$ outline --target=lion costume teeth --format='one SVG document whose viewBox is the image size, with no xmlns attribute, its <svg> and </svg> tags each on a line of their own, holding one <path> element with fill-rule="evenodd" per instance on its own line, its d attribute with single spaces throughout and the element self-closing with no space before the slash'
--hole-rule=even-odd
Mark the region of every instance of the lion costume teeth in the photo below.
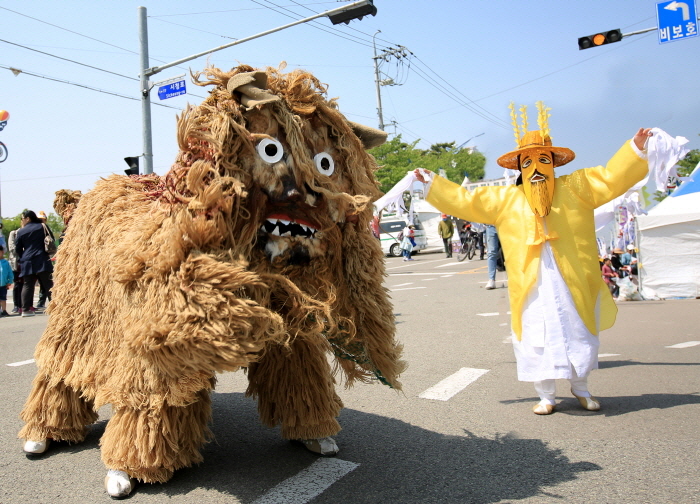
<svg viewBox="0 0 700 504">
<path fill-rule="evenodd" d="M 316 440 L 337 434 L 342 403 L 335 391 L 335 373 L 340 371 L 346 383 L 378 381 L 400 390 L 401 346 L 395 340 L 394 313 L 383 283 L 385 261 L 378 241 L 371 235 L 372 202 L 380 195 L 374 175 L 377 165 L 365 149 L 383 143 L 386 133 L 349 122 L 325 95 L 327 87 L 305 71 L 257 70 L 244 64 L 227 72 L 211 67 L 192 76 L 196 85 L 212 87 L 202 105 L 188 107 L 178 119 L 177 138 L 180 150 L 172 168 L 163 176 L 110 176 L 81 197 L 58 253 L 50 320 L 36 351 L 37 376 L 21 417 L 26 423 L 18 436 L 28 440 L 82 441 L 101 406 L 110 403 L 114 411 L 99 445 L 107 468 L 147 482 L 165 482 L 175 470 L 201 461 L 200 447 L 212 436 L 208 428 L 216 373 L 246 368 L 249 385 L 246 394 L 257 399 L 260 418 L 267 426 L 281 425 L 281 436 L 290 439 Z"/>
<path fill-rule="evenodd" d="M 276 236 L 287 237 L 296 237 L 313 238 L 318 230 L 308 225 L 290 220 L 280 219 L 273 219 L 268 218 L 260 229 L 263 231 Z"/>
</svg>

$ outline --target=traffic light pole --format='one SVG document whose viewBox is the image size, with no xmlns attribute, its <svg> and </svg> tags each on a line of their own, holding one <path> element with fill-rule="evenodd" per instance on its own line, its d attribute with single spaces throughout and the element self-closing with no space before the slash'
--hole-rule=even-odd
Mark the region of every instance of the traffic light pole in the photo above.
<svg viewBox="0 0 700 504">
<path fill-rule="evenodd" d="M 156 67 L 149 67 L 146 12 L 146 7 L 138 7 L 139 16 L 140 60 L 141 69 L 140 74 L 140 88 L 142 96 L 142 113 L 144 157 L 144 174 L 150 174 L 153 170 L 152 140 L 150 102 L 150 85 L 148 79 L 161 71 L 197 58 L 258 38 L 322 17 L 338 15 L 346 11 L 358 10 L 357 18 L 369 13 L 374 16 L 374 12 L 362 11 L 372 5 L 372 0 L 361 0 L 330 10 L 266 31 L 199 53 Z M 347 21 L 343 20 L 341 22 L 349 22 L 350 16 Z"/>
</svg>

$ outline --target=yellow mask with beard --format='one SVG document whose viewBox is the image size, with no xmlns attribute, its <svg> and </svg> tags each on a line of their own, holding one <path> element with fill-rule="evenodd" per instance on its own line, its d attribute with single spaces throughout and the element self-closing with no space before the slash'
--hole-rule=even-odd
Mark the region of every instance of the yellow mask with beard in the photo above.
<svg viewBox="0 0 700 504">
<path fill-rule="evenodd" d="M 568 148 L 552 146 L 548 125 L 549 111 L 542 102 L 537 102 L 539 130 L 527 131 L 527 115 L 525 105 L 520 108 L 522 127 L 518 126 L 517 119 L 513 104 L 511 104 L 511 116 L 518 148 L 498 158 L 497 163 L 505 168 L 521 171 L 524 192 L 530 207 L 536 216 L 545 217 L 551 210 L 554 192 L 554 168 L 566 164 L 574 159 L 575 153 Z"/>
<path fill-rule="evenodd" d="M 533 149 L 521 155 L 520 162 L 523 187 L 526 198 L 533 212 L 540 217 L 544 217 L 550 213 L 554 192 L 554 169 L 552 153 L 544 149 Z"/>
</svg>

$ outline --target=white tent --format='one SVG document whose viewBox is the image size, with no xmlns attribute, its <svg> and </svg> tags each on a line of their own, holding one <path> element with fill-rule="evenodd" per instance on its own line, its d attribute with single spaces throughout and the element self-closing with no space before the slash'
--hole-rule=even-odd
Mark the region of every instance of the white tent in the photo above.
<svg viewBox="0 0 700 504">
<path fill-rule="evenodd" d="M 696 174 L 691 181 L 686 182 L 645 215 L 638 215 L 640 262 L 642 266 L 640 273 L 642 292 L 645 297 L 658 297 L 663 299 L 676 298 L 696 298 L 700 296 L 700 174 Z"/>
</svg>

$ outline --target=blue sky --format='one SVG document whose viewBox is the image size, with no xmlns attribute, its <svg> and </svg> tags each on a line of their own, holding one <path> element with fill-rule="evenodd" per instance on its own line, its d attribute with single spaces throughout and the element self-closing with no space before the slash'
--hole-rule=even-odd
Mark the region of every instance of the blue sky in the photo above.
<svg viewBox="0 0 700 504">
<path fill-rule="evenodd" d="M 623 38 L 621 42 L 579 52 L 577 37 L 619 27 L 624 34 L 657 26 L 656 2 L 645 0 L 527 1 L 375 0 L 378 15 L 335 28 L 324 18 L 238 45 L 165 71 L 154 77 L 154 81 L 205 68 L 207 62 L 226 69 L 243 63 L 258 67 L 275 66 L 286 60 L 289 69 L 303 67 L 329 85 L 329 96 L 339 98 L 340 109 L 349 119 L 376 127 L 378 123 L 373 63 L 373 36 L 379 53 L 404 45 L 410 57 L 383 63 L 380 71 L 399 85 L 381 87 L 385 129 L 424 149 L 437 142 L 468 142 L 487 156 L 486 178 L 502 176 L 495 158 L 515 147 L 507 104 L 528 104 L 532 126 L 536 123 L 535 102 L 542 99 L 552 110 L 550 126 L 554 144 L 571 148 L 578 156 L 557 173 L 604 163 L 640 127 L 659 127 L 675 136 L 687 136 L 690 148 L 700 148 L 700 100 L 698 96 L 700 37 L 659 44 L 657 31 Z M 55 190 L 64 188 L 88 191 L 101 176 L 124 172 L 124 157 L 142 154 L 141 102 L 107 93 L 138 99 L 138 58 L 137 6 L 147 7 L 151 66 L 166 63 L 348 3 L 305 0 L 91 1 L 0 0 L 0 107 L 12 115 L 0 138 L 9 148 L 9 159 L 0 165 L 1 214 L 12 217 L 25 208 L 50 212 Z M 176 157 L 175 116 L 187 103 L 199 103 L 206 91 L 188 83 L 189 94 L 161 101 L 152 91 L 153 108 L 154 172 L 164 174 Z M 24 71 L 16 77 L 6 66 Z"/>
</svg>

